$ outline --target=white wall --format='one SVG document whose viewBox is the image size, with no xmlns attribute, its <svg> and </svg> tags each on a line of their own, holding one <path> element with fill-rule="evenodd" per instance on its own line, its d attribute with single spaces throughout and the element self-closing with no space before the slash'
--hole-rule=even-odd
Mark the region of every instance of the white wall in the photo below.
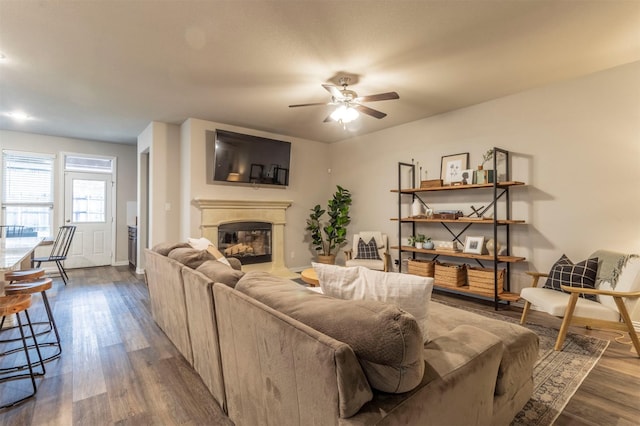
<svg viewBox="0 0 640 426">
<path fill-rule="evenodd" d="M 439 178 L 441 156 L 466 152 L 470 152 L 470 166 L 474 168 L 481 162 L 482 153 L 494 145 L 513 152 L 512 178 L 526 182 L 528 187 L 512 189 L 513 217 L 526 220 L 528 225 L 513 226 L 513 254 L 527 257 L 529 262 L 515 266 L 513 287 L 516 291 L 530 283 L 523 270 L 548 271 L 553 262 L 564 252 L 574 261 L 581 261 L 598 248 L 640 253 L 640 71 L 640 61 L 631 64 L 580 78 L 528 91 L 331 145 L 331 185 L 338 183 L 352 191 L 354 200 L 350 234 L 359 230 L 379 229 L 389 233 L 393 245 L 397 244 L 397 223 L 388 219 L 397 216 L 397 196 L 389 191 L 397 186 L 397 162 L 416 160 L 427 170 L 429 178 Z M 461 195 L 457 191 L 452 204 L 470 213 L 469 204 L 482 205 L 473 193 Z M 446 237 L 430 224 L 425 233 Z M 444 203 L 445 199 L 438 197 L 436 201 Z M 479 230 L 471 235 L 483 235 Z"/>
<path fill-rule="evenodd" d="M 313 254 L 305 228 L 309 211 L 314 205 L 319 203 L 324 205 L 332 192 L 328 174 L 329 160 L 329 145 L 321 143 L 217 123 L 194 119 L 188 119 L 182 126 L 181 133 L 182 153 L 182 221 L 183 225 L 181 239 L 201 235 L 200 226 L 200 211 L 190 203 L 196 198 L 215 199 L 263 200 L 290 200 L 294 203 L 286 210 L 285 245 L 285 263 L 288 268 L 295 269 L 310 265 Z M 207 130 L 214 130 L 217 128 L 291 142 L 291 160 L 289 180 L 289 186 L 285 188 L 268 186 L 229 184 L 222 183 L 208 184 L 206 180 L 206 149 L 205 136 Z"/>
<path fill-rule="evenodd" d="M 136 160 L 136 146 L 130 145 L 65 138 L 35 134 L 0 130 L 0 149 L 6 149 L 53 154 L 59 159 L 61 151 L 91 155 L 112 156 L 117 158 L 117 179 L 116 220 L 116 239 L 115 243 L 116 255 L 116 263 L 126 263 L 128 258 L 128 248 L 127 241 L 128 237 L 126 203 L 130 201 L 135 201 L 137 197 L 136 192 L 137 171 Z M 63 224 L 62 189 L 63 175 L 56 160 L 55 186 L 57 195 L 54 213 L 54 226 L 59 226 Z"/>
</svg>

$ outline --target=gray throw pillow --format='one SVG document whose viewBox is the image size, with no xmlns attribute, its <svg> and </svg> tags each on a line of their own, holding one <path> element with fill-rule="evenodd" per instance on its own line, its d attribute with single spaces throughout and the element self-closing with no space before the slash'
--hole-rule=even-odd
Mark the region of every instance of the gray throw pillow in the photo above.
<svg viewBox="0 0 640 426">
<path fill-rule="evenodd" d="M 164 256 L 168 256 L 171 251 L 177 248 L 189 248 L 190 246 L 187 242 L 182 243 L 168 242 L 163 242 L 165 243 L 160 243 L 154 246 L 151 250 Z"/>
<path fill-rule="evenodd" d="M 201 264 L 196 270 L 208 277 L 211 281 L 225 284 L 233 288 L 235 287 L 239 279 L 244 276 L 244 272 L 232 268 L 217 260 L 208 260 Z"/>
<path fill-rule="evenodd" d="M 415 318 L 395 305 L 371 300 L 348 300 L 338 299 L 311 291 L 289 280 L 277 277 L 265 272 L 252 271 L 247 273 L 236 285 L 237 290 L 280 312 L 329 336 L 350 346 L 358 358 L 371 387 L 387 393 L 400 393 L 410 391 L 420 384 L 424 373 L 423 338 Z"/>
<path fill-rule="evenodd" d="M 178 248 L 171 251 L 168 255 L 168 257 L 175 260 L 188 267 L 192 269 L 196 269 L 203 263 L 208 260 L 215 260 L 214 256 L 206 250 L 198 250 L 190 247 L 188 248 Z"/>
</svg>

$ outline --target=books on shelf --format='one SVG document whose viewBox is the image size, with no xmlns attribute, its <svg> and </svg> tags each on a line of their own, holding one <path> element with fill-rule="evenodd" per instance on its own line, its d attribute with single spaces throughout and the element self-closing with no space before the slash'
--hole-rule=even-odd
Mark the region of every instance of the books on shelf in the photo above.
<svg viewBox="0 0 640 426">
<path fill-rule="evenodd" d="M 442 251 L 458 252 L 462 251 L 462 249 L 457 241 L 434 241 L 435 250 Z"/>
</svg>

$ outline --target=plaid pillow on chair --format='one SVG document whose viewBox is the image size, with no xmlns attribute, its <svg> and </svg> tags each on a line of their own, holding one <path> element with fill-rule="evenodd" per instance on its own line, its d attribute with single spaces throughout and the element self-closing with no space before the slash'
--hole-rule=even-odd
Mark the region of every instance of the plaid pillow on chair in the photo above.
<svg viewBox="0 0 640 426">
<path fill-rule="evenodd" d="M 357 253 L 354 259 L 374 259 L 381 260 L 378 250 L 377 244 L 373 236 L 367 244 L 360 238 L 358 242 Z"/>
<path fill-rule="evenodd" d="M 561 285 L 567 285 L 573 287 L 577 287 L 594 289 L 598 266 L 598 258 L 592 258 L 575 264 L 564 254 L 552 267 L 544 287 L 555 290 L 562 291 Z M 596 301 L 597 299 L 595 295 L 587 294 L 580 294 L 579 297 Z"/>
</svg>

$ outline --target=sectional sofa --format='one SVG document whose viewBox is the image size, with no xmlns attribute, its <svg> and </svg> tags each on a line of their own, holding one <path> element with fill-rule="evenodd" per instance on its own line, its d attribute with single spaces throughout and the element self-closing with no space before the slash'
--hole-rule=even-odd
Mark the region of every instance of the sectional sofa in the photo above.
<svg viewBox="0 0 640 426">
<path fill-rule="evenodd" d="M 429 340 L 426 344 L 414 317 L 394 305 L 375 301 L 341 300 L 310 291 L 297 283 L 262 272 L 241 273 L 183 245 L 166 244 L 145 250 L 147 278 L 153 318 L 202 378 L 216 400 L 236 425 L 474 425 L 508 425 L 532 395 L 532 369 L 538 354 L 538 338 L 534 333 L 517 325 L 484 317 L 432 301 L 430 305 Z"/>
</svg>

